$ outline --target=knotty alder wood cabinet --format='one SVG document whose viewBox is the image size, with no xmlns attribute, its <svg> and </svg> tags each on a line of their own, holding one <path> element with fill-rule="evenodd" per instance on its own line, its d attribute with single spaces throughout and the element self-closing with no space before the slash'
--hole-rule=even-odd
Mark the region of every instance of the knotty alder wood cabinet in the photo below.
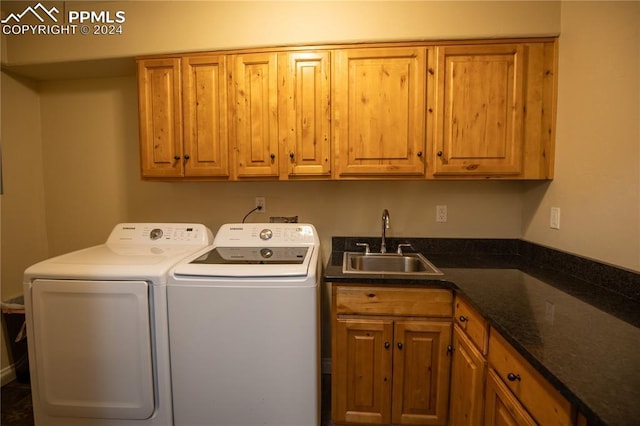
<svg viewBox="0 0 640 426">
<path fill-rule="evenodd" d="M 267 48 L 143 58 L 138 59 L 141 165 L 143 178 L 171 180 L 405 179 L 549 179 L 553 177 L 557 67 L 557 38 L 485 40 L 481 41 L 376 43 L 295 48 Z"/>
<path fill-rule="evenodd" d="M 486 357 L 488 338 L 488 326 L 484 318 L 480 315 L 463 299 L 456 294 L 454 306 L 454 327 L 453 332 L 451 386 L 450 405 L 450 426 L 466 426 L 481 425 L 483 421 L 485 395 L 484 387 L 487 365 Z"/>
<path fill-rule="evenodd" d="M 231 127 L 234 164 L 236 171 L 235 176 L 239 178 L 250 177 L 277 177 L 279 173 L 277 94 L 277 53 L 257 53 L 253 54 L 234 55 L 231 57 L 234 71 L 231 91 Z"/>
<path fill-rule="evenodd" d="M 462 297 L 444 289 L 355 284 L 332 285 L 332 419 L 335 425 L 367 424 L 396 425 L 409 424 L 416 425 L 485 426 L 510 425 L 524 426 L 545 425 L 565 426 L 586 424 L 584 417 L 554 388 Z M 451 321 L 453 303 L 453 327 Z"/>
<path fill-rule="evenodd" d="M 302 178 L 331 178 L 331 90 L 330 82 L 331 64 L 329 51 L 305 51 L 303 52 L 282 52 L 278 54 L 278 73 L 280 86 L 278 92 L 278 107 L 281 166 L 280 176 L 291 179 Z"/>
<path fill-rule="evenodd" d="M 425 134 L 425 108 L 427 80 L 432 81 L 426 70 L 428 49 L 424 47 L 393 47 L 337 50 L 334 55 L 334 94 L 333 98 L 334 120 L 334 155 L 337 177 L 374 176 L 424 176 L 426 143 Z"/>
<path fill-rule="evenodd" d="M 518 177 L 523 178 L 553 178 L 554 129 L 555 125 L 555 74 L 557 57 L 556 44 L 551 42 L 523 43 L 505 43 L 441 46 L 437 47 L 437 82 L 435 116 L 435 139 L 432 153 L 433 167 L 428 171 L 435 178 L 450 176 Z"/>
<path fill-rule="evenodd" d="M 450 360 L 452 294 L 450 290 L 440 289 L 396 288 L 364 286 L 336 286 L 332 290 L 333 307 L 332 384 L 332 416 L 334 424 L 402 424 L 447 425 Z"/>
<path fill-rule="evenodd" d="M 563 426 L 573 425 L 576 418 L 575 408 L 530 365 L 495 329 L 491 329 L 489 340 L 489 372 L 487 382 L 485 412 L 486 418 L 485 425 L 489 426 L 506 424 L 525 425 L 533 424 Z M 505 419 L 512 419 L 509 424 Z"/>
<path fill-rule="evenodd" d="M 203 55 L 190 57 L 145 60 L 138 62 L 141 156 L 142 176 L 164 178 L 197 177 L 218 177 L 227 178 L 229 174 L 227 119 L 226 57 L 222 55 Z"/>
</svg>

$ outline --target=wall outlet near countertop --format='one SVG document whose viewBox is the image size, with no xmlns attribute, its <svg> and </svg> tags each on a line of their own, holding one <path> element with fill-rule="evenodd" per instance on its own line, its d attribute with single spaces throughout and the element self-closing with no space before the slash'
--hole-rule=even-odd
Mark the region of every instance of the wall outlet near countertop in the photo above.
<svg viewBox="0 0 640 426">
<path fill-rule="evenodd" d="M 447 205 L 437 205 L 436 208 L 436 222 L 440 222 L 442 223 L 447 222 Z"/>
</svg>

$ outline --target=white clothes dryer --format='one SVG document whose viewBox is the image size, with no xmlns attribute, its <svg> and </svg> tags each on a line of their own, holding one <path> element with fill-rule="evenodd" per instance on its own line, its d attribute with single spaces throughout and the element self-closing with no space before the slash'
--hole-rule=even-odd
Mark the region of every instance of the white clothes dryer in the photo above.
<svg viewBox="0 0 640 426">
<path fill-rule="evenodd" d="M 174 413 L 176 425 L 184 426 L 318 426 L 320 421 L 319 317 L 320 245 L 316 230 L 312 225 L 292 223 L 251 223 L 247 224 L 224 224 L 218 231 L 213 245 L 177 264 L 170 275 L 167 287 L 169 316 Z"/>
<path fill-rule="evenodd" d="M 46 426 L 165 426 L 173 424 L 170 375 L 166 288 L 167 275 L 171 267 L 193 253 L 212 243 L 212 232 L 201 224 L 143 223 L 124 223 L 116 226 L 104 244 L 55 257 L 33 265 L 25 271 L 23 286 L 24 290 L 31 380 L 35 424 Z"/>
</svg>

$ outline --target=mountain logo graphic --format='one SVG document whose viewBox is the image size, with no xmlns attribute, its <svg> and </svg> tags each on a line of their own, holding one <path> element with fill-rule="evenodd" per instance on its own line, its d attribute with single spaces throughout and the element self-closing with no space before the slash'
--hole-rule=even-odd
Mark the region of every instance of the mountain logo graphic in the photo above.
<svg viewBox="0 0 640 426">
<path fill-rule="evenodd" d="M 57 23 L 58 20 L 55 14 L 59 13 L 58 9 L 55 7 L 48 9 L 41 4 L 42 3 L 38 3 L 34 6 L 29 6 L 22 12 L 18 14 L 14 13 L 10 13 L 6 18 L 0 21 L 3 25 L 11 22 L 9 21 L 13 21 L 13 23 L 19 23 L 25 15 L 30 14 L 43 23 L 45 22 L 45 18 L 43 16 L 49 17 L 52 21 Z"/>
</svg>

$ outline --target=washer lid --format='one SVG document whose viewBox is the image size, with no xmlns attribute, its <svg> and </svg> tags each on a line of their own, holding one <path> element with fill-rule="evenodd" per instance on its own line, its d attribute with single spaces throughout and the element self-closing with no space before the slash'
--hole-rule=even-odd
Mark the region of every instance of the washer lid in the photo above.
<svg viewBox="0 0 640 426">
<path fill-rule="evenodd" d="M 213 247 L 194 259 L 178 264 L 174 269 L 174 275 L 185 277 L 189 276 L 206 277 L 259 277 L 307 276 L 309 272 L 309 267 L 314 250 L 313 247 Z"/>
<path fill-rule="evenodd" d="M 242 265 L 259 265 L 272 264 L 292 265 L 304 263 L 309 247 L 216 247 L 199 257 L 189 263 L 194 264 L 227 265 L 229 264 Z"/>
</svg>

